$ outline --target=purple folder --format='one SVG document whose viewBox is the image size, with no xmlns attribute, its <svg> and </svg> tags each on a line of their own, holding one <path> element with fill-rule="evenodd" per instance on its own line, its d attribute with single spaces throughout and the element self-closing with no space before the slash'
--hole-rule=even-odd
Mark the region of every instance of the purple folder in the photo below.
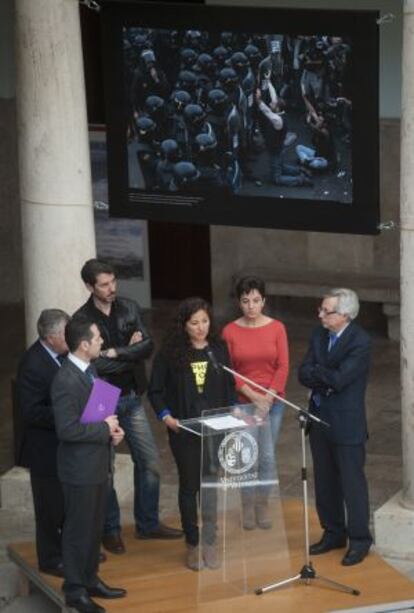
<svg viewBox="0 0 414 613">
<path fill-rule="evenodd" d="M 80 422 L 83 424 L 103 421 L 107 417 L 115 413 L 119 397 L 121 393 L 121 389 L 115 386 L 110 384 L 103 380 L 96 378 L 94 381 L 92 389 L 86 405 L 81 417 Z"/>
</svg>

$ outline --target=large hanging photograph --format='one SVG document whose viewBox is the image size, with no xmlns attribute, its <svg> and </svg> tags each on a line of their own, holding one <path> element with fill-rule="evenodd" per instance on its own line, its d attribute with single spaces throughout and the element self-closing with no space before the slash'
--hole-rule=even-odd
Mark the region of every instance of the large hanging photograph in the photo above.
<svg viewBox="0 0 414 613">
<path fill-rule="evenodd" d="M 106 3 L 102 9 L 107 124 L 110 215 L 176 221 L 375 234 L 379 223 L 378 152 L 378 29 L 376 12 L 294 10 L 143 3 Z"/>
</svg>

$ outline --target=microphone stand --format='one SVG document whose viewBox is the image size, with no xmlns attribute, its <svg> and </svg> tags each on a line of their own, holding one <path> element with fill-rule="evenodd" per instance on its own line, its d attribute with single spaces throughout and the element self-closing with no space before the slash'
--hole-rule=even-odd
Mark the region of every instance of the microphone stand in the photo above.
<svg viewBox="0 0 414 613">
<path fill-rule="evenodd" d="M 286 579 L 260 587 L 255 590 L 255 595 L 260 595 L 265 593 L 296 582 L 304 583 L 311 586 L 316 580 L 327 586 L 356 596 L 360 594 L 359 590 L 353 588 L 317 574 L 310 559 L 309 546 L 309 524 L 308 501 L 308 489 L 305 434 L 305 429 L 309 420 L 319 423 L 327 427 L 331 427 L 328 423 L 275 393 L 269 390 L 217 361 L 214 356 L 208 355 L 215 366 L 219 366 L 224 370 L 280 401 L 292 408 L 298 413 L 298 419 L 301 432 L 301 440 L 302 462 L 301 472 L 303 491 L 303 513 L 304 535 L 304 564 L 298 573 Z"/>
</svg>

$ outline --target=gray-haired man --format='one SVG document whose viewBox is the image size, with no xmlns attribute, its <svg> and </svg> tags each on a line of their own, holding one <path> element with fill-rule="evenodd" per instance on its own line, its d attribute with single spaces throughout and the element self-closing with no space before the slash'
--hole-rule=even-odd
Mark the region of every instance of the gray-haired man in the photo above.
<svg viewBox="0 0 414 613">
<path fill-rule="evenodd" d="M 64 332 L 69 316 L 61 309 L 47 309 L 42 312 L 37 323 L 39 338 L 24 354 L 19 365 L 16 387 L 18 406 L 24 425 L 24 435 L 22 449 L 21 464 L 30 469 L 30 473 L 35 513 L 38 564 L 41 571 L 58 576 L 63 576 L 61 549 L 61 531 L 63 523 L 63 494 L 57 475 L 56 461 L 57 441 L 50 394 L 51 384 L 60 367 L 60 357 L 68 351 Z"/>
<path fill-rule="evenodd" d="M 356 293 L 346 287 L 329 291 L 324 297 L 319 312 L 320 325 L 313 332 L 308 350 L 299 370 L 299 381 L 311 390 L 310 411 L 328 423 L 329 427 L 313 422 L 310 430 L 310 442 L 314 468 L 316 504 L 320 522 L 324 531 L 321 541 L 310 546 L 310 553 L 314 555 L 321 554 L 333 549 L 344 547 L 348 538 L 348 549 L 342 561 L 342 565 L 349 566 L 361 562 L 367 554 L 373 540 L 369 530 L 369 507 L 367 483 L 364 471 L 365 457 L 365 444 L 368 436 L 365 409 L 365 392 L 367 384 L 371 347 L 370 336 L 354 321 L 359 311 L 359 302 Z"/>
</svg>

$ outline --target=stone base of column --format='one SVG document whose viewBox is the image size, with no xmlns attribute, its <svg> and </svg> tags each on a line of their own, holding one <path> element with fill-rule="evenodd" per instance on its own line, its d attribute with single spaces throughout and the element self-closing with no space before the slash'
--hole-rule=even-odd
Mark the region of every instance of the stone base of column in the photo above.
<svg viewBox="0 0 414 613">
<path fill-rule="evenodd" d="M 377 552 L 381 555 L 389 557 L 414 561 L 414 510 L 406 509 L 401 503 L 401 492 L 399 492 L 389 500 L 374 513 L 375 544 Z"/>
<path fill-rule="evenodd" d="M 31 491 L 29 471 L 27 469 L 19 467 L 14 467 L 0 477 L 0 511 L 10 510 L 19 513 L 28 513 L 33 514 L 32 492 Z M 133 464 L 129 454 L 119 454 L 115 455 L 115 471 L 114 482 L 120 504 L 132 503 L 134 482 L 133 477 Z"/>
<path fill-rule="evenodd" d="M 387 318 L 387 328 L 388 338 L 395 341 L 400 341 L 400 307 L 398 304 L 384 303 L 382 309 L 384 314 Z"/>
</svg>

